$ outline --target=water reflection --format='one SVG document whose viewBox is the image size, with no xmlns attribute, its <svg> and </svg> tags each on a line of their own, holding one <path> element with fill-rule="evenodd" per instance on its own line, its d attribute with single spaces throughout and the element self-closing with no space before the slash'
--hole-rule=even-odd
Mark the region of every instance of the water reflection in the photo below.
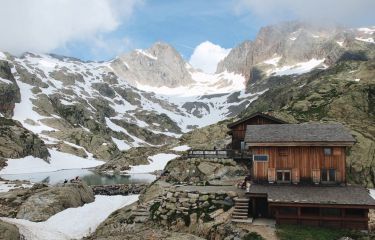
<svg viewBox="0 0 375 240">
<path fill-rule="evenodd" d="M 157 178 L 151 174 L 142 174 L 120 175 L 112 175 L 100 174 L 90 170 L 86 169 L 71 169 L 69 170 L 63 170 L 52 172 L 35 173 L 15 174 L 5 174 L 0 176 L 1 178 L 11 180 L 27 180 L 33 182 L 42 182 L 50 184 L 54 184 L 61 183 L 66 179 L 70 180 L 77 176 L 86 182 L 90 185 L 106 185 L 115 184 L 138 183 L 149 183 L 155 180 Z"/>
</svg>

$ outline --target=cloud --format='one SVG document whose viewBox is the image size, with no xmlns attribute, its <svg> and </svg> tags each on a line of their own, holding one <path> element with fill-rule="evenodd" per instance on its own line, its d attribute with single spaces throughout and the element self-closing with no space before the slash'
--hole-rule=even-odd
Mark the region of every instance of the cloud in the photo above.
<svg viewBox="0 0 375 240">
<path fill-rule="evenodd" d="M 190 63 L 193 67 L 198 68 L 207 73 L 215 73 L 218 62 L 227 56 L 231 49 L 225 49 L 218 45 L 216 45 L 208 41 L 205 41 L 200 44 L 195 48 L 193 53 L 190 58 Z"/>
<path fill-rule="evenodd" d="M 74 41 L 83 41 L 95 39 L 102 34 L 113 31 L 121 25 L 132 14 L 133 10 L 141 1 L 133 0 L 53 0 L 0 0 L 0 22 L 0 50 L 10 52 L 14 54 L 20 54 L 26 51 L 42 53 L 49 52 L 57 48 L 61 48 Z M 94 41 L 93 46 L 98 45 Z"/>
<path fill-rule="evenodd" d="M 375 0 L 315 0 L 311 1 L 291 0 L 236 0 L 235 7 L 235 11 L 240 14 L 250 11 L 252 15 L 254 15 L 268 21 L 275 22 L 284 20 L 287 18 L 296 18 L 307 21 L 319 23 L 338 24 L 352 26 L 371 25 L 375 24 L 374 14 L 375 4 Z"/>
</svg>

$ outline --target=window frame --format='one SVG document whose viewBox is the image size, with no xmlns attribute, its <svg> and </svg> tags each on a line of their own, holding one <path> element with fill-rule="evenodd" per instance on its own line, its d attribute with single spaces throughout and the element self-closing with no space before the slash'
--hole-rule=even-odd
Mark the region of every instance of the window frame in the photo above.
<svg viewBox="0 0 375 240">
<path fill-rule="evenodd" d="M 335 183 L 337 178 L 337 173 L 336 169 L 330 168 L 322 168 L 321 171 L 321 182 L 324 183 Z M 327 171 L 326 172 L 327 179 L 325 180 L 323 180 L 323 171 Z M 331 177 L 331 174 L 333 170 L 334 176 L 332 181 Z"/>
<path fill-rule="evenodd" d="M 323 150 L 324 156 L 332 156 L 333 154 L 333 148 L 331 147 L 324 147 Z M 329 153 L 326 152 L 326 150 L 329 150 Z"/>
<path fill-rule="evenodd" d="M 253 161 L 256 162 L 268 162 L 269 160 L 269 155 L 267 154 L 254 154 L 253 157 Z M 257 156 L 266 156 L 267 158 L 267 160 L 255 160 L 256 155 Z"/>
<path fill-rule="evenodd" d="M 276 182 L 279 183 L 291 183 L 292 179 L 292 171 L 289 169 L 280 169 L 276 170 Z M 285 180 L 285 173 L 289 173 L 289 180 Z M 278 173 L 281 173 L 282 175 L 282 180 L 279 180 L 278 177 Z"/>
</svg>

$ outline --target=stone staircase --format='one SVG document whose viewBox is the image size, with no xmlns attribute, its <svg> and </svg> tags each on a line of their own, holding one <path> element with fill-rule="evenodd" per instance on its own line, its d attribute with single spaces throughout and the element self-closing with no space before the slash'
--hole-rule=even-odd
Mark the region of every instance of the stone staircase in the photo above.
<svg viewBox="0 0 375 240">
<path fill-rule="evenodd" d="M 249 218 L 248 216 L 249 204 L 249 199 L 247 198 L 236 198 L 235 201 L 234 210 L 232 214 L 232 222 L 253 223 L 252 222 L 252 218 Z"/>
<path fill-rule="evenodd" d="M 160 196 L 146 203 L 137 205 L 135 209 L 132 210 L 132 214 L 131 214 L 134 218 L 134 222 L 137 223 L 143 223 L 149 220 L 150 216 L 150 207 L 156 202 L 161 202 L 162 200 L 162 198 Z"/>
</svg>

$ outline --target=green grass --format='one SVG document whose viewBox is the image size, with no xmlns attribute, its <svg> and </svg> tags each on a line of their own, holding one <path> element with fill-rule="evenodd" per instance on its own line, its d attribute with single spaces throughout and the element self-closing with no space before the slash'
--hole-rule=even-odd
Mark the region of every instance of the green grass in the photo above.
<svg viewBox="0 0 375 240">
<path fill-rule="evenodd" d="M 295 225 L 279 225 L 276 232 L 280 240 L 336 240 L 342 237 L 350 237 L 353 239 L 365 239 L 363 234 L 358 232 L 342 229 L 332 229 L 328 228 L 314 227 Z"/>
</svg>

